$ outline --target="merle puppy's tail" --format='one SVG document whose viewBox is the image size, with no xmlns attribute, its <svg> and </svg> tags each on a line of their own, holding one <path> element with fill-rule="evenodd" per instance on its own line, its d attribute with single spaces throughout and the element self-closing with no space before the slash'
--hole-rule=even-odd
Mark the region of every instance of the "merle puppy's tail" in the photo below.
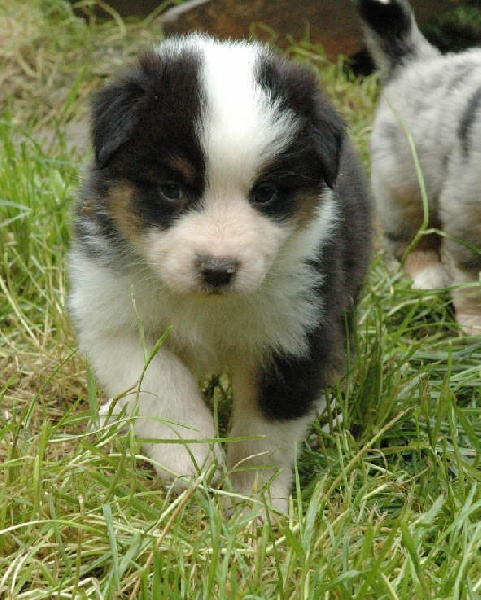
<svg viewBox="0 0 481 600">
<path fill-rule="evenodd" d="M 404 65 L 414 60 L 422 59 L 436 56 L 440 53 L 424 38 L 417 25 L 411 8 L 407 0 L 353 0 L 361 17 L 369 51 L 383 78 L 388 79 Z"/>
</svg>

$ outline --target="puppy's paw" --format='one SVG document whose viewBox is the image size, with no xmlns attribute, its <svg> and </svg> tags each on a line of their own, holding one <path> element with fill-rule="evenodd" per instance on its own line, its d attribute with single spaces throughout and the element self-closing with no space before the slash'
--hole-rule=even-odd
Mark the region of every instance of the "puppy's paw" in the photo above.
<svg viewBox="0 0 481 600">
<path fill-rule="evenodd" d="M 469 336 L 477 336 L 481 335 L 481 313 L 479 314 L 456 312 L 456 322 L 460 325 L 461 329 L 460 335 Z"/>
<path fill-rule="evenodd" d="M 97 432 L 115 424 L 121 418 L 125 416 L 125 407 L 126 409 L 125 400 L 110 398 L 106 403 L 101 406 L 98 412 L 98 415 L 93 416 L 89 425 L 89 430 L 93 433 Z M 126 423 L 120 427 L 119 433 L 124 431 L 128 428 Z"/>
<path fill-rule="evenodd" d="M 271 509 L 279 513 L 287 514 L 289 510 L 289 501 L 291 478 L 290 472 L 287 474 L 282 471 L 273 472 L 271 469 L 266 469 L 262 467 L 258 470 L 251 467 L 244 468 L 241 466 L 234 469 L 230 475 L 230 482 L 232 489 L 239 497 L 239 503 L 243 501 L 246 497 L 259 500 L 262 505 L 266 504 Z M 231 502 L 235 507 L 235 496 L 233 496 Z"/>
<path fill-rule="evenodd" d="M 187 488 L 202 473 L 213 468 L 214 472 L 210 479 L 209 483 L 216 483 L 223 474 L 225 461 L 222 450 L 218 443 L 212 443 L 180 441 L 176 442 L 147 443 L 143 444 L 143 449 L 146 455 L 151 458 L 154 467 L 160 479 L 173 485 L 176 490 L 181 491 Z"/>
<path fill-rule="evenodd" d="M 220 504 L 222 511 L 227 518 L 236 520 L 237 522 L 242 521 L 249 527 L 257 528 L 263 526 L 267 521 L 273 526 L 289 514 L 289 500 L 278 505 L 262 497 L 242 496 L 234 493 L 229 495 L 224 495 Z"/>
<path fill-rule="evenodd" d="M 466 272 L 462 269 L 451 259 L 450 266 L 454 286 L 451 293 L 455 310 L 455 317 L 457 322 L 461 328 L 460 335 L 473 336 L 481 335 L 481 273 Z"/>
<path fill-rule="evenodd" d="M 415 250 L 408 255 L 404 264 L 404 269 L 411 277 L 413 281 L 413 289 L 425 290 L 442 289 L 448 286 L 450 282 L 449 275 L 437 252 L 430 250 L 425 251 Z"/>
<path fill-rule="evenodd" d="M 420 290 L 433 290 L 445 288 L 449 286 L 449 277 L 443 265 L 441 263 L 437 264 L 428 265 L 422 270 L 414 274 L 412 288 Z"/>
</svg>

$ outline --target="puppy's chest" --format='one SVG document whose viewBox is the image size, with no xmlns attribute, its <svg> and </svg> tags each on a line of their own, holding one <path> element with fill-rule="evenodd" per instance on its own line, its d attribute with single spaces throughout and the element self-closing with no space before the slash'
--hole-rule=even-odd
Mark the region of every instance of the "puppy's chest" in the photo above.
<svg viewBox="0 0 481 600">
<path fill-rule="evenodd" d="M 144 316 L 147 332 L 158 337 L 168 328 L 169 332 L 166 343 L 175 352 L 198 374 L 218 372 L 244 361 L 259 363 L 274 352 L 301 355 L 308 351 L 307 333 L 319 323 L 322 317 L 322 300 L 314 294 L 284 293 L 278 289 L 278 295 L 264 294 L 243 298 L 201 298 L 159 299 L 159 311 L 155 319 L 152 312 Z"/>
</svg>

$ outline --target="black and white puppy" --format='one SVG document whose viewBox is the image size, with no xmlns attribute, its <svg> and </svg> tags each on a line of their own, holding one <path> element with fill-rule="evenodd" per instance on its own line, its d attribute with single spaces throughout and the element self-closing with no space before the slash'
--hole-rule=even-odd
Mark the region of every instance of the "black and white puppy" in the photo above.
<svg viewBox="0 0 481 600">
<path fill-rule="evenodd" d="M 406 259 L 403 266 L 412 277 L 414 287 L 422 289 L 442 288 L 451 285 L 457 320 L 465 333 L 481 333 L 481 78 L 481 50 L 475 49 L 457 54 L 441 55 L 423 36 L 419 30 L 408 2 L 404 0 L 355 0 L 364 23 L 369 50 L 381 71 L 384 89 L 372 133 L 372 174 L 373 192 L 384 228 L 387 243 L 396 259 L 403 257 L 424 222 L 424 211 L 421 189 L 414 157 L 417 153 L 426 188 L 429 207 L 428 227 L 444 231 L 445 236 L 427 232 Z M 414 154 L 409 136 L 415 144 Z"/>
<path fill-rule="evenodd" d="M 261 44 L 219 41 L 198 35 L 166 41 L 140 58 L 136 67 L 98 94 L 94 102 L 93 131 L 95 158 L 77 202 L 75 218 L 76 239 L 71 252 L 71 309 L 77 328 L 81 349 L 86 353 L 108 395 L 117 399 L 115 411 L 123 407 L 135 416 L 134 434 L 148 440 L 142 445 L 161 477 L 180 484 L 214 459 L 222 461 L 221 450 L 211 442 L 215 435 L 213 418 L 202 399 L 197 383 L 198 377 L 225 371 L 231 374 L 234 400 L 231 437 L 248 439 L 228 443 L 227 460 L 234 489 L 247 495 L 271 482 L 270 497 L 274 506 L 286 511 L 295 447 L 322 404 L 323 392 L 335 371 L 343 373 L 355 306 L 370 257 L 370 208 L 362 171 L 340 118 L 319 92 L 317 79 L 311 70 L 278 58 Z M 157 341 L 169 329 L 168 337 L 150 362 L 148 357 Z M 185 444 L 167 442 L 182 439 Z"/>
</svg>

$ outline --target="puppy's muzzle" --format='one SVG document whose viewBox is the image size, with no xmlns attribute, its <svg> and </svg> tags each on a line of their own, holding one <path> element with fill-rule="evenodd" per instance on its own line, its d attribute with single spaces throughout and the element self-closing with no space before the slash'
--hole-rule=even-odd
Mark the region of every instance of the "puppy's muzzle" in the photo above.
<svg viewBox="0 0 481 600">
<path fill-rule="evenodd" d="M 238 269 L 238 262 L 236 259 L 224 257 L 201 257 L 199 260 L 199 269 L 202 283 L 209 288 L 216 291 L 231 284 L 234 279 Z"/>
</svg>

